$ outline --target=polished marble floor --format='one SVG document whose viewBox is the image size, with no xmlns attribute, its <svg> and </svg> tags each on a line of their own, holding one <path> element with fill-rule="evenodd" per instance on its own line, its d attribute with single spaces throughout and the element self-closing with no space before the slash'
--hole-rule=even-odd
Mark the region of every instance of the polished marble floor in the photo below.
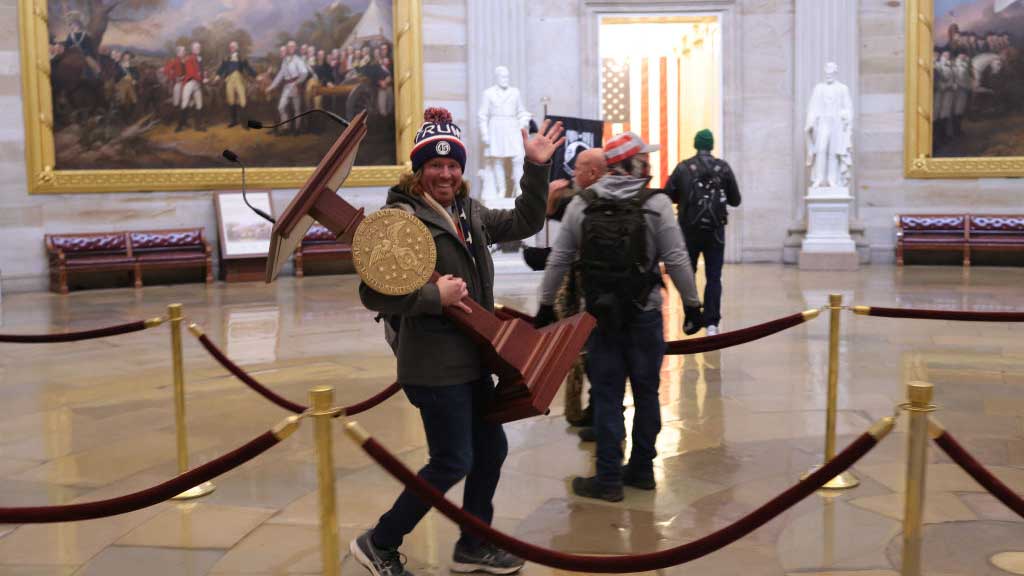
<svg viewBox="0 0 1024 576">
<path fill-rule="evenodd" d="M 510 453 L 496 499 L 496 525 L 529 541 L 565 551 L 604 554 L 650 551 L 685 543 L 728 524 L 786 488 L 822 457 L 826 393 L 827 320 L 823 319 L 738 348 L 665 361 L 661 391 L 664 425 L 658 444 L 657 492 L 633 491 L 619 505 L 575 498 L 567 490 L 567 478 L 593 471 L 593 446 L 580 443 L 562 417 L 558 398 L 550 416 L 509 424 Z M 0 506 L 44 505 L 106 498 L 150 486 L 175 474 L 175 454 L 168 328 L 80 343 L 23 346 L 0 343 Z M 167 503 L 123 516 L 72 524 L 0 527 L 0 575 L 272 575 L 320 573 L 315 453 L 309 426 L 253 462 L 216 479 L 217 492 L 187 504 Z M 302 403 L 310 386 L 333 384 L 340 404 L 362 399 L 393 381 L 394 363 L 377 324 L 357 300 L 353 276 L 282 278 L 277 284 L 183 285 L 77 292 L 65 297 L 44 293 L 3 295 L 0 330 L 9 334 L 79 329 L 159 315 L 175 301 L 234 359 L 280 393 Z M 939 420 L 1006 483 L 1024 493 L 1024 326 L 875 319 L 843 314 L 838 428 L 840 447 L 901 401 L 906 380 L 923 379 L 935 384 Z M 899 569 L 905 439 L 901 427 L 853 469 L 862 485 L 846 492 L 814 495 L 736 544 L 663 574 L 896 576 Z M 1024 310 L 1024 270 L 1007 268 L 869 267 L 855 273 L 811 273 L 774 265 L 727 266 L 724 330 L 753 324 L 824 304 L 830 291 L 843 292 L 847 303 L 988 310 Z M 925 566 L 928 574 L 971 576 L 1024 573 L 1024 524 L 932 447 L 927 488 Z M 185 336 L 189 452 L 193 465 L 214 458 L 267 429 L 286 414 L 250 392 L 212 361 L 191 337 Z M 334 440 L 341 535 L 345 541 L 374 523 L 400 489 L 338 431 Z M 356 419 L 412 467 L 425 462 L 425 442 L 416 411 L 401 395 Z M 403 548 L 415 574 L 445 574 L 456 532 L 448 520 L 432 512 Z M 533 311 L 538 275 L 506 272 L 498 277 L 498 301 Z M 675 339 L 681 311 L 673 306 L 665 311 Z M 366 573 L 348 557 L 341 559 L 344 574 Z M 525 575 L 562 573 L 528 564 Z"/>
</svg>

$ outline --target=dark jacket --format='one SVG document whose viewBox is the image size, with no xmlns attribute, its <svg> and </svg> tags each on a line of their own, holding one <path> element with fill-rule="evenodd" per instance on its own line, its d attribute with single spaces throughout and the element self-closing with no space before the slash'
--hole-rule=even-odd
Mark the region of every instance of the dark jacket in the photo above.
<svg viewBox="0 0 1024 576">
<path fill-rule="evenodd" d="M 727 161 L 713 157 L 709 152 L 701 151 L 696 155 L 680 162 L 676 167 L 666 183 L 665 192 L 678 206 L 678 219 L 682 227 L 685 220 L 685 212 L 694 183 L 698 174 L 707 167 L 720 169 L 722 181 L 725 186 L 727 205 L 734 207 L 740 206 L 741 196 L 735 176 Z"/>
<path fill-rule="evenodd" d="M 232 61 L 230 57 L 223 60 L 216 74 L 224 78 L 235 72 L 239 72 L 244 75 L 248 75 L 254 77 L 257 75 L 256 71 L 252 68 L 247 59 L 240 59 L 237 61 Z"/>
<path fill-rule="evenodd" d="M 459 238 L 451 222 L 430 208 L 421 198 L 410 195 L 397 186 L 388 191 L 387 206 L 410 209 L 429 229 L 434 239 L 437 253 L 436 271 L 442 275 L 450 274 L 466 281 L 469 297 L 488 310 L 494 309 L 493 283 L 494 275 L 493 262 L 488 248 L 489 244 L 519 240 L 533 235 L 543 229 L 550 164 L 539 165 L 526 161 L 520 186 L 523 193 L 516 199 L 514 210 L 489 209 L 470 197 L 463 200 L 474 246 L 475 258 Z M 442 313 L 439 291 L 435 283 L 428 283 L 417 291 L 405 296 L 389 296 L 380 294 L 361 282 L 359 289 L 362 305 L 373 311 L 401 316 L 397 350 L 398 364 L 398 383 L 404 385 L 441 386 L 467 383 L 487 374 L 478 346 Z"/>
</svg>

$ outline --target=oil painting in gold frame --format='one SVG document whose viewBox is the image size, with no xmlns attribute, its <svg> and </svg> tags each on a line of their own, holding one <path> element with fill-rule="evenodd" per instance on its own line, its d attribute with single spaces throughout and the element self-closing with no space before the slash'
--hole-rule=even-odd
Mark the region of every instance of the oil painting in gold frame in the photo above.
<svg viewBox="0 0 1024 576">
<path fill-rule="evenodd" d="M 1024 111 L 1017 98 L 1024 90 L 1024 34 L 1018 33 L 1024 18 L 1024 0 L 906 0 L 905 133 L 905 175 L 909 178 L 996 178 L 1024 176 L 1024 153 L 1018 149 L 1024 144 Z"/>
<path fill-rule="evenodd" d="M 193 0 L 18 0 L 27 175 L 30 194 L 41 194 L 238 189 L 242 183 L 240 170 L 217 158 L 220 150 L 262 137 L 269 147 L 258 153 L 238 153 L 248 165 L 246 185 L 261 188 L 297 188 L 305 182 L 319 159 L 318 146 L 325 153 L 339 130 L 331 121 L 321 118 L 284 126 L 295 134 L 268 136 L 265 131 L 245 130 L 246 107 L 237 118 L 238 95 L 232 104 L 223 62 L 237 62 L 240 56 L 229 56 L 228 39 L 242 38 L 244 60 L 250 49 L 255 60 L 247 82 L 252 110 L 254 92 L 268 99 L 255 119 L 267 124 L 278 121 L 280 83 L 277 93 L 251 89 L 262 71 L 266 82 L 274 76 L 273 60 L 279 46 L 283 56 L 288 39 L 281 31 L 268 38 L 256 20 L 240 24 L 222 16 L 210 18 L 209 25 L 184 29 L 154 18 L 154 13 L 193 10 L 190 5 L 209 7 L 218 2 L 198 3 Z M 352 68 L 379 61 L 388 65 L 386 72 L 365 77 L 363 68 L 349 73 L 347 84 L 356 84 L 356 76 L 377 90 L 360 102 L 392 115 L 394 128 L 387 124 L 386 156 L 391 162 L 355 166 L 345 186 L 391 185 L 405 169 L 422 103 L 422 72 L 421 0 L 324 0 L 292 24 L 296 37 L 316 33 L 309 25 L 325 18 L 324 12 L 352 4 L 353 38 L 362 26 L 376 26 L 366 41 L 349 48 L 357 54 L 348 58 Z M 155 167 L 142 165 L 131 145 L 120 142 L 124 163 L 117 154 L 97 154 L 102 145 L 80 143 L 106 125 L 88 124 L 89 116 L 65 116 L 70 101 L 57 82 L 62 79 L 102 79 L 108 75 L 104 89 L 107 103 L 99 115 L 125 115 L 115 127 L 117 134 L 160 126 L 166 150 L 180 145 L 176 137 L 190 136 L 199 148 L 201 139 L 207 139 L 202 155 L 188 156 L 199 163 L 173 162 L 153 154 Z M 198 120 L 202 104 L 189 99 L 190 114 L 177 121 L 184 95 L 172 95 L 171 67 L 179 46 L 187 46 L 184 63 L 198 34 L 220 39 L 197 49 L 204 74 L 202 93 L 215 95 Z M 341 115 L 346 116 L 346 96 L 355 90 L 342 85 L 343 75 L 333 89 L 302 93 L 303 110 L 330 102 Z M 120 28 L 123 33 L 107 46 L 80 40 L 96 26 L 95 11 L 120 8 L 117 17 L 104 20 L 102 30 Z M 142 45 L 146 34 L 162 33 L 163 45 L 126 56 L 125 38 L 137 38 Z M 327 48 L 310 52 L 310 79 L 321 60 L 343 60 L 346 46 L 337 45 L 332 56 Z M 62 57 L 75 52 L 88 55 L 70 75 L 60 79 Z M 163 82 L 163 92 L 147 112 L 143 96 L 146 81 Z M 309 140 L 300 159 L 273 151 L 270 146 L 287 147 Z M 55 123 L 60 129 L 77 121 L 80 125 L 72 140 L 65 129 L 55 139 Z M 377 21 L 370 24 L 358 16 L 378 7 Z M 86 149 L 93 155 L 69 155 L 63 147 L 71 140 L 75 152 Z M 359 64 L 358 47 L 372 48 L 373 55 Z M 243 4 L 273 7 L 273 0 L 250 0 Z M 132 71 L 133 59 L 140 64 L 143 74 Z M 275 49 L 258 51 L 260 40 Z M 282 162 L 264 160 L 285 157 Z"/>
</svg>

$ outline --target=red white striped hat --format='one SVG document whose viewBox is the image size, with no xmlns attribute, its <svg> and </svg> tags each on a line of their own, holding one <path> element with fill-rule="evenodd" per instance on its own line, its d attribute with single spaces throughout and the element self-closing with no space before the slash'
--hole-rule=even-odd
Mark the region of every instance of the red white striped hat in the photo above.
<svg viewBox="0 0 1024 576">
<path fill-rule="evenodd" d="M 611 165 L 623 161 L 639 153 L 648 153 L 660 150 L 660 145 L 648 145 L 634 132 L 628 131 L 615 136 L 604 145 L 606 164 Z"/>
</svg>

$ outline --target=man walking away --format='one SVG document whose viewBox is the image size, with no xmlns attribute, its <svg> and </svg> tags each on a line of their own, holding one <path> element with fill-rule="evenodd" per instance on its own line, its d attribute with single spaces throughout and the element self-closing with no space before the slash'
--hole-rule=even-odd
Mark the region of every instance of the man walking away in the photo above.
<svg viewBox="0 0 1024 576">
<path fill-rule="evenodd" d="M 678 205 L 678 217 L 694 272 L 700 255 L 704 255 L 706 283 L 703 300 L 704 304 L 703 316 L 708 336 L 718 335 L 721 318 L 720 308 L 722 291 L 721 274 L 724 260 L 725 230 L 728 215 L 726 205 L 736 207 L 742 202 L 734 172 L 726 161 L 714 157 L 710 152 L 714 147 L 714 138 L 711 130 L 703 129 L 696 134 L 694 144 L 698 154 L 679 163 L 666 183 L 666 192 Z"/>
</svg>

